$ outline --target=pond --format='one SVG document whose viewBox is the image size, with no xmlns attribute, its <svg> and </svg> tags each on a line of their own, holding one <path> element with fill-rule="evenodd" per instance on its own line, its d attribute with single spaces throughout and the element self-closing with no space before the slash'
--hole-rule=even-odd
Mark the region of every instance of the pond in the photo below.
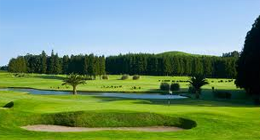
<svg viewBox="0 0 260 140">
<path fill-rule="evenodd" d="M 84 92 L 80 91 L 77 93 L 83 95 L 96 96 L 107 97 L 120 98 L 137 99 L 183 99 L 188 98 L 183 96 L 177 95 L 164 95 L 157 93 L 98 93 Z M 43 90 L 20 88 L 2 88 L 4 89 L 0 89 L 0 91 L 12 91 L 23 92 L 27 92 L 31 94 L 46 95 L 65 95 L 72 94 L 71 92 L 67 91 L 57 91 Z"/>
</svg>

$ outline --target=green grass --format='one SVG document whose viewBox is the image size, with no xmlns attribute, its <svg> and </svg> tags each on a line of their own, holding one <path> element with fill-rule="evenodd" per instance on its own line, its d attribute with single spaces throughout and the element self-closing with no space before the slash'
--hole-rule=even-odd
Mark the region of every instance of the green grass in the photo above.
<svg viewBox="0 0 260 140">
<path fill-rule="evenodd" d="M 132 76 L 126 80 L 119 80 L 121 77 L 121 75 L 109 75 L 109 80 L 100 80 L 99 76 L 96 80 L 91 80 L 87 81 L 87 84 L 78 86 L 78 90 L 87 91 L 115 92 L 164 92 L 159 90 L 159 88 L 161 81 L 158 80 L 166 80 L 185 81 L 189 80 L 189 77 L 183 76 L 143 76 L 138 80 L 132 80 Z M 0 87 L 27 87 L 39 89 L 60 90 L 71 90 L 71 87 L 66 88 L 66 86 L 62 86 L 62 79 L 66 75 L 56 75 L 34 74 L 26 74 L 25 77 L 15 77 L 14 74 L 3 72 L 0 75 Z M 230 79 L 214 79 L 210 78 L 207 80 L 211 83 L 203 87 L 203 89 L 211 90 L 213 86 L 218 90 L 224 90 L 243 91 L 235 87 L 234 82 L 226 82 Z M 187 92 L 188 86 L 189 86 L 188 82 L 179 82 L 181 88 L 181 92 Z M 111 86 L 123 86 L 116 88 L 111 88 Z M 224 82 L 217 82 L 223 80 Z M 138 87 L 135 89 L 132 87 Z"/>
<path fill-rule="evenodd" d="M 169 106 L 162 101 L 114 99 L 109 100 L 102 98 L 79 95 L 75 96 L 69 95 L 32 95 L 7 91 L 0 91 L 0 106 L 3 106 L 9 102 L 14 100 L 14 106 L 9 109 L 0 108 L 0 139 L 6 140 L 27 139 L 68 139 L 72 140 L 85 139 L 128 139 L 133 139 L 156 140 L 160 139 L 191 140 L 205 139 L 218 140 L 235 140 L 239 139 L 258 140 L 260 136 L 260 119 L 260 108 L 249 105 L 224 102 L 187 99 L 181 100 L 172 100 L 172 105 Z M 176 132 L 152 132 L 118 131 L 85 132 L 69 133 L 34 132 L 21 129 L 20 126 L 31 124 L 45 123 L 46 124 L 57 124 L 77 126 L 101 127 L 106 126 L 129 126 L 160 125 L 165 124 L 178 126 L 178 118 L 182 118 L 195 121 L 198 125 L 193 129 Z"/>
<path fill-rule="evenodd" d="M 34 140 L 40 139 L 57 140 L 65 139 L 72 140 L 78 140 L 82 139 L 89 140 L 133 140 L 137 139 L 148 140 L 210 140 L 260 140 L 260 107 L 255 107 L 247 100 L 237 99 L 227 100 L 213 100 L 209 97 L 211 92 L 211 85 L 216 89 L 228 90 L 234 94 L 240 94 L 241 90 L 237 89 L 234 84 L 229 82 L 223 83 L 214 82 L 210 85 L 203 87 L 203 99 L 199 100 L 191 99 L 172 100 L 169 106 L 165 100 L 136 100 L 87 96 L 79 95 L 75 96 L 71 95 L 31 95 L 26 93 L 6 91 L 0 91 L 0 139 L 7 140 L 21 140 L 19 139 Z M 113 127 L 118 126 L 143 126 L 164 125 L 179 126 L 181 127 L 190 126 L 194 120 L 198 126 L 194 128 L 176 132 L 149 132 L 127 131 L 108 131 L 86 132 L 54 133 L 56 132 L 34 132 L 21 129 L 20 126 L 31 124 L 58 124 L 72 126 L 104 127 L 109 126 Z M 112 75 L 109 80 L 101 80 L 89 81 L 86 85 L 80 86 L 80 90 L 97 91 L 100 89 L 103 91 L 125 91 L 130 92 L 132 86 L 141 86 L 142 90 L 134 90 L 135 92 L 158 91 L 159 84 L 158 80 L 177 79 L 186 80 L 189 77 L 166 77 L 142 76 L 140 80 L 118 80 L 120 75 Z M 2 72 L 0 75 L 0 87 L 29 87 L 33 88 L 58 90 L 57 88 L 49 88 L 60 86 L 60 90 L 66 90 L 66 88 L 61 86 L 61 80 L 62 76 L 57 76 L 30 74 L 25 77 L 20 78 L 14 77 L 9 73 Z M 99 86 L 103 85 L 112 85 L 119 84 L 123 85 L 123 89 L 103 89 Z M 1 108 L 12 100 L 14 102 L 14 106 L 10 108 Z M 182 90 L 185 91 L 187 87 L 186 83 L 181 83 Z M 209 79 L 216 81 L 221 79 Z"/>
</svg>

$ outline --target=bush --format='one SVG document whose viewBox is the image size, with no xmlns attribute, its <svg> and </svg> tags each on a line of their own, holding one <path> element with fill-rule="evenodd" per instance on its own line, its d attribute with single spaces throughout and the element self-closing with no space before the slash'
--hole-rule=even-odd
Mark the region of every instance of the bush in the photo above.
<svg viewBox="0 0 260 140">
<path fill-rule="evenodd" d="M 162 90 L 170 90 L 170 85 L 167 83 L 161 83 L 160 88 Z"/>
<path fill-rule="evenodd" d="M 141 78 L 140 77 L 139 75 L 134 75 L 133 78 L 133 80 L 137 80 Z"/>
<path fill-rule="evenodd" d="M 3 106 L 5 108 L 12 108 L 14 106 L 14 102 L 12 101 Z"/>
<path fill-rule="evenodd" d="M 124 74 L 123 76 L 122 74 L 121 80 L 125 80 L 129 78 L 129 75 Z"/>
<path fill-rule="evenodd" d="M 194 87 L 190 86 L 188 90 L 189 93 L 196 93 L 196 91 Z"/>
<path fill-rule="evenodd" d="M 174 91 L 179 91 L 180 89 L 180 85 L 177 83 L 172 83 L 171 86 L 171 90 Z"/>
<path fill-rule="evenodd" d="M 232 95 L 232 94 L 226 91 L 214 91 L 214 96 L 215 98 L 226 99 L 231 99 Z"/>
<path fill-rule="evenodd" d="M 108 80 L 108 75 L 102 75 L 102 79 L 104 80 Z"/>
</svg>

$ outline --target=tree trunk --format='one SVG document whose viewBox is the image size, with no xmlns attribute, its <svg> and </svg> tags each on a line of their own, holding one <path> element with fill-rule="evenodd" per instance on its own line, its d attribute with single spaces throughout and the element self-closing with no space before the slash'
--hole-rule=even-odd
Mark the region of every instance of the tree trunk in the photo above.
<svg viewBox="0 0 260 140">
<path fill-rule="evenodd" d="M 76 86 L 73 86 L 73 95 L 77 95 Z"/>
</svg>

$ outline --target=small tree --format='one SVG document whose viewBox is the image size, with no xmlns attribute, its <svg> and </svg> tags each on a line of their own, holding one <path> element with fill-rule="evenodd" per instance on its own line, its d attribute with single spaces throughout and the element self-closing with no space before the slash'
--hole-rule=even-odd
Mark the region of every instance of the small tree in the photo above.
<svg viewBox="0 0 260 140">
<path fill-rule="evenodd" d="M 162 90 L 170 91 L 168 90 L 170 90 L 170 86 L 169 83 L 163 83 L 165 82 L 161 83 L 160 88 Z"/>
<path fill-rule="evenodd" d="M 170 88 L 171 88 L 172 91 L 179 91 L 180 90 L 180 86 L 179 83 L 172 83 Z"/>
<path fill-rule="evenodd" d="M 139 75 L 134 75 L 133 78 L 133 80 L 137 80 L 141 78 L 140 77 Z"/>
<path fill-rule="evenodd" d="M 75 74 L 70 74 L 68 77 L 63 80 L 63 84 L 61 85 L 71 85 L 73 88 L 73 95 L 76 95 L 77 93 L 76 89 L 79 84 L 84 84 L 86 83 L 86 79 L 82 76 Z"/>
<path fill-rule="evenodd" d="M 195 94 L 197 99 L 200 97 L 201 91 L 201 87 L 205 85 L 209 84 L 204 76 L 200 75 L 196 75 L 196 76 L 191 77 L 189 82 L 194 89 L 195 90 Z"/>
</svg>

